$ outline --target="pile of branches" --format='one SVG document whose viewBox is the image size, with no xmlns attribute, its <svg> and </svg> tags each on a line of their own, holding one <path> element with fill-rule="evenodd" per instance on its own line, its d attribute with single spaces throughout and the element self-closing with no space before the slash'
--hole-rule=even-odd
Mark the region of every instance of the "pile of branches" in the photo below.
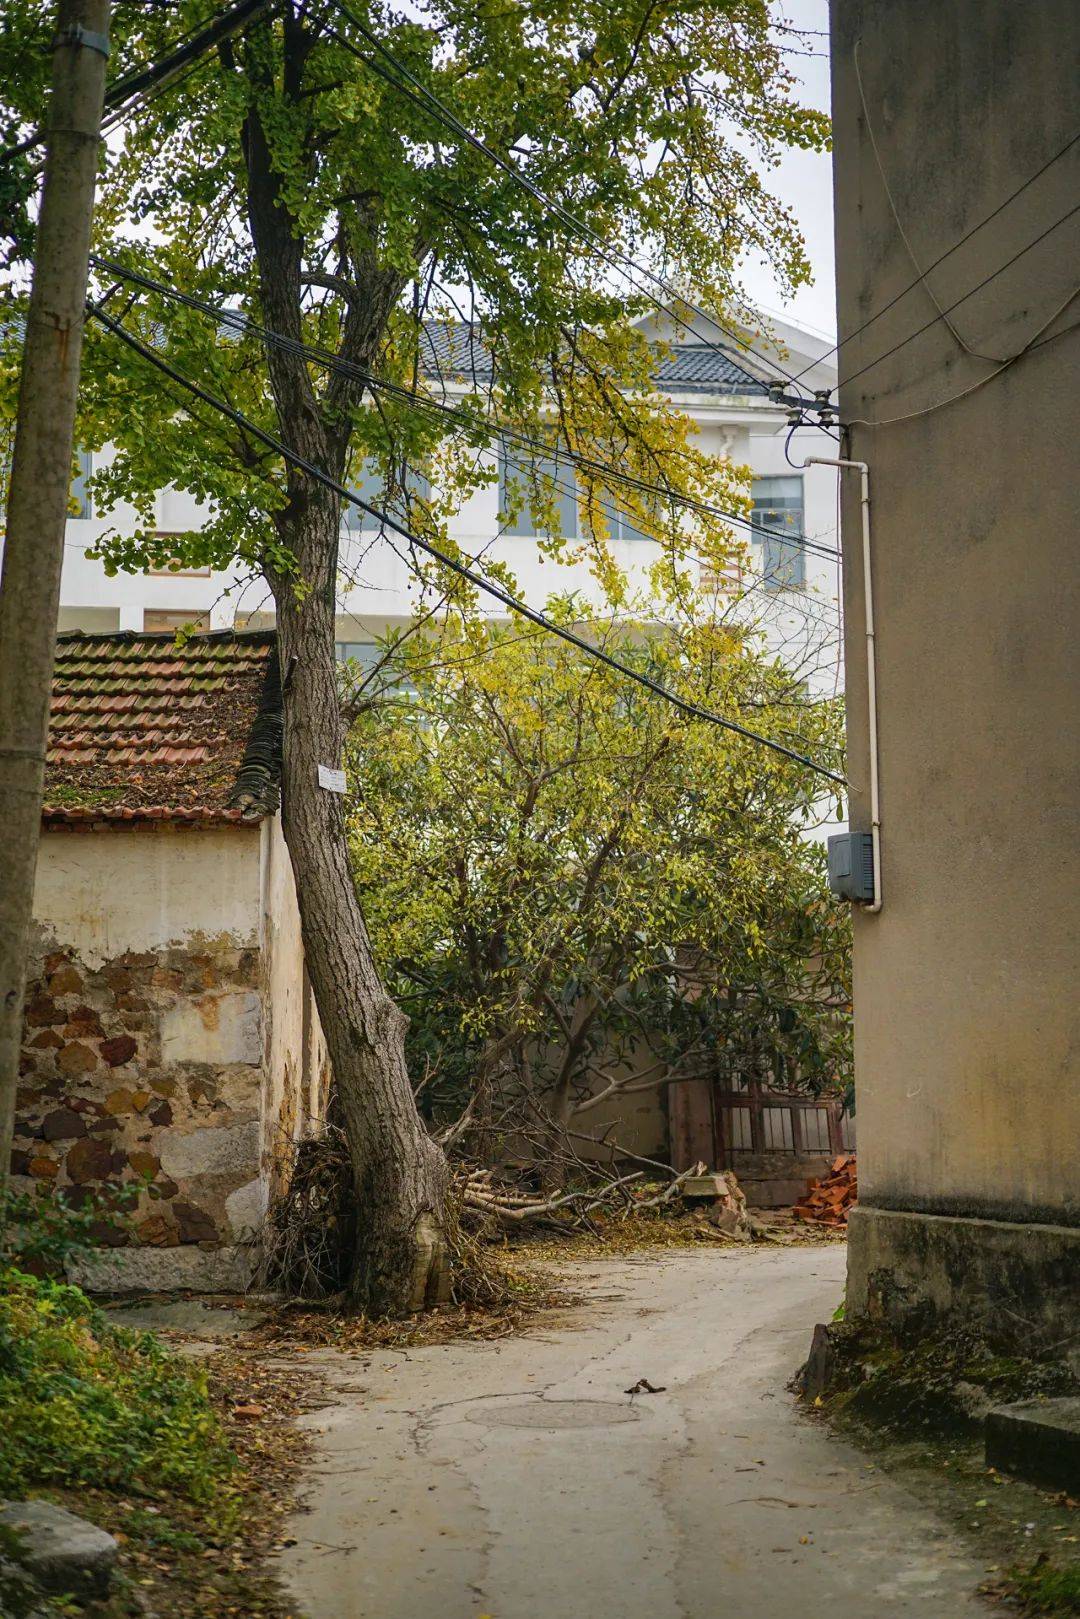
<svg viewBox="0 0 1080 1619">
<path fill-rule="evenodd" d="M 339 1125 L 328 1123 L 320 1135 L 289 1141 L 283 1148 L 283 1182 L 285 1190 L 271 1201 L 264 1227 L 262 1258 L 253 1286 L 282 1292 L 300 1299 L 320 1299 L 339 1295 L 347 1288 L 357 1237 L 357 1217 L 351 1164 L 345 1132 Z"/>
<path fill-rule="evenodd" d="M 492 1304 L 500 1292 L 501 1278 L 484 1254 L 486 1236 L 531 1225 L 566 1230 L 595 1228 L 589 1216 L 596 1211 L 627 1216 L 658 1209 L 677 1198 L 686 1180 L 705 1171 L 701 1164 L 679 1175 L 653 1160 L 642 1160 L 642 1167 L 623 1173 L 622 1168 L 581 1159 L 571 1152 L 569 1164 L 546 1164 L 565 1177 L 558 1189 L 539 1193 L 472 1163 L 456 1162 L 448 1234 L 454 1267 L 454 1302 Z M 348 1287 L 358 1233 L 351 1164 L 344 1130 L 332 1122 L 318 1135 L 283 1144 L 282 1192 L 272 1200 L 264 1227 L 262 1257 L 253 1285 L 300 1299 L 328 1299 L 342 1295 Z M 650 1186 L 663 1176 L 667 1182 L 655 1193 Z M 641 1183 L 647 1178 L 651 1190 L 643 1197 Z"/>
</svg>

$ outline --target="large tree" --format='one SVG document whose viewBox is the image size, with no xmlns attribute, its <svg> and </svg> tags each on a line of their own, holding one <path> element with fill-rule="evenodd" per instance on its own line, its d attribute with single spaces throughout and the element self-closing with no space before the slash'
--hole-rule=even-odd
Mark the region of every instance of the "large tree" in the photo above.
<svg viewBox="0 0 1080 1619">
<path fill-rule="evenodd" d="M 479 452 L 490 417 L 702 499 L 732 498 L 731 470 L 698 453 L 681 418 L 652 397 L 648 347 L 633 321 L 653 306 L 611 267 L 628 248 L 713 310 L 735 307 L 739 258 L 763 254 L 788 288 L 808 274 L 799 234 L 758 178 L 784 143 L 821 144 L 824 116 L 798 108 L 765 0 L 523 0 L 438 0 L 405 13 L 381 4 L 285 1 L 137 106 L 113 133 L 99 212 L 98 248 L 188 291 L 244 311 L 288 341 L 272 345 L 153 295 L 116 292 L 110 306 L 174 365 L 275 433 L 336 482 L 350 482 L 365 456 L 380 459 L 389 492 L 399 486 L 412 522 L 450 547 L 445 520 L 460 495 L 493 476 Z M 304 946 L 347 1126 L 362 1217 L 354 1292 L 370 1309 L 416 1308 L 440 1286 L 448 1170 L 413 1105 L 404 1053 L 405 1020 L 379 980 L 348 865 L 341 803 L 318 786 L 317 765 L 338 763 L 343 736 L 334 654 L 342 511 L 338 493 L 278 458 L 241 426 L 166 386 L 147 364 L 106 337 L 87 349 L 83 442 L 117 445 L 117 458 L 95 481 L 99 511 L 124 498 L 142 514 L 137 532 L 105 543 L 110 567 L 248 563 L 274 595 L 285 689 L 284 826 L 298 887 Z M 464 308 L 496 358 L 495 388 L 465 400 L 473 425 L 449 425 L 398 396 L 369 392 L 361 373 L 420 387 L 424 315 Z M 687 527 L 664 501 L 594 476 L 583 486 L 583 547 L 617 599 L 605 513 L 618 506 L 664 543 L 670 599 L 684 589 Z M 216 12 L 215 0 L 118 7 L 117 70 L 145 63 Z M 2 0 L 10 128 L 36 116 L 33 50 L 49 8 Z M 179 540 L 155 538 L 152 496 L 168 483 L 210 503 L 206 524 Z M 692 544 L 721 568 L 732 538 L 722 523 L 701 517 Z M 416 85 L 429 87 L 502 158 L 501 167 L 438 114 Z M 554 486 L 526 471 L 534 503 L 550 511 L 548 550 L 560 552 Z M 403 468 L 434 460 L 437 497 L 412 500 Z M 296 346 L 318 342 L 349 369 L 315 367 Z M 519 183 L 515 169 L 559 204 L 549 209 Z M 432 590 L 458 591 L 436 568 L 425 575 Z"/>
</svg>

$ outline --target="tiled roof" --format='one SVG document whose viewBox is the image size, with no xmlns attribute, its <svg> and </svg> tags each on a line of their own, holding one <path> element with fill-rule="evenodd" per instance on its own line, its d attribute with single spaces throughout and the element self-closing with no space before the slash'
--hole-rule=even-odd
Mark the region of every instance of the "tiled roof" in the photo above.
<svg viewBox="0 0 1080 1619">
<path fill-rule="evenodd" d="M 281 704 L 274 631 L 195 634 L 179 647 L 172 633 L 61 634 L 58 638 L 47 751 L 44 818 L 50 822 L 124 821 L 172 819 L 190 822 L 226 822 L 256 819 L 277 809 L 279 795 Z"/>
<path fill-rule="evenodd" d="M 705 343 L 665 345 L 658 353 L 654 381 L 667 390 L 710 394 L 767 395 L 766 383 L 718 347 Z M 421 365 L 427 375 L 479 387 L 489 386 L 493 376 L 493 359 L 479 326 L 462 322 L 431 320 L 425 322 L 421 350 Z"/>
</svg>

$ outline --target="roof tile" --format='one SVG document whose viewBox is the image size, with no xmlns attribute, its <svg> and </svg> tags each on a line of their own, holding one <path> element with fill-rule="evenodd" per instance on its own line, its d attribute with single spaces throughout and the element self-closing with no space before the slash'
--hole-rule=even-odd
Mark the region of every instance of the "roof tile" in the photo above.
<svg viewBox="0 0 1080 1619">
<path fill-rule="evenodd" d="M 193 636 L 179 646 L 171 633 L 59 636 L 47 760 L 44 819 L 49 823 L 172 819 L 223 824 L 260 817 L 278 808 L 281 716 L 274 632 L 225 632 Z"/>
<path fill-rule="evenodd" d="M 749 355 L 745 363 L 727 352 L 729 345 L 721 338 L 714 342 L 699 341 L 658 346 L 654 381 L 673 391 L 712 394 L 765 395 L 768 389 L 757 372 L 757 362 Z M 480 325 L 453 320 L 426 320 L 421 341 L 421 365 L 429 378 L 479 387 L 491 384 L 494 368 L 493 355 Z"/>
</svg>

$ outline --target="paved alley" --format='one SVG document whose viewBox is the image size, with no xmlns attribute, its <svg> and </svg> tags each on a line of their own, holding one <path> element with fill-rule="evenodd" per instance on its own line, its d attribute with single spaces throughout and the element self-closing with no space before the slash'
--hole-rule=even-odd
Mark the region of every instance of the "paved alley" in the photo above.
<svg viewBox="0 0 1080 1619">
<path fill-rule="evenodd" d="M 844 1249 L 824 1246 L 768 1251 L 692 1251 L 575 1266 L 574 1283 L 589 1301 L 534 1330 L 504 1341 L 375 1352 L 359 1361 L 319 1354 L 339 1403 L 305 1419 L 317 1433 L 318 1460 L 282 1566 L 301 1611 L 313 1619 L 791 1619 L 826 1613 L 833 1619 L 954 1618 L 991 1612 L 973 1592 L 984 1571 L 905 1487 L 874 1470 L 871 1459 L 799 1414 L 784 1386 L 808 1347 L 813 1322 L 829 1318 L 843 1291 Z M 644 1377 L 662 1392 L 630 1396 L 625 1392 Z"/>
</svg>

